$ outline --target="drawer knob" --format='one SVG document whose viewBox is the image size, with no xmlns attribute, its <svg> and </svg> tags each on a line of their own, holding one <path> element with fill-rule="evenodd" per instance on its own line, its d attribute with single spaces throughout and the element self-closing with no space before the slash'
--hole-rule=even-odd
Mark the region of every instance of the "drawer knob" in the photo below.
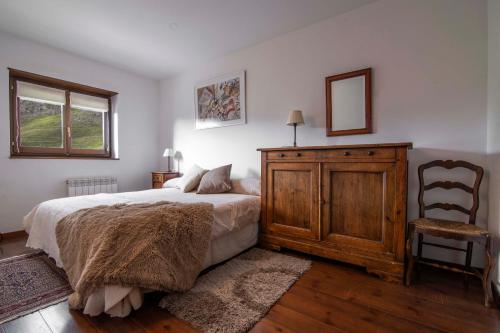
<svg viewBox="0 0 500 333">
<path fill-rule="evenodd" d="M 352 154 L 348 151 L 345 151 L 344 154 L 344 156 L 349 156 Z"/>
<path fill-rule="evenodd" d="M 280 152 L 279 157 L 285 157 L 285 154 L 281 153 Z"/>
<path fill-rule="evenodd" d="M 371 156 L 372 156 L 376 153 L 374 151 L 370 150 L 369 152 L 368 150 L 368 155 Z"/>
<path fill-rule="evenodd" d="M 300 157 L 303 155 L 300 153 L 296 153 L 296 157 Z"/>
</svg>

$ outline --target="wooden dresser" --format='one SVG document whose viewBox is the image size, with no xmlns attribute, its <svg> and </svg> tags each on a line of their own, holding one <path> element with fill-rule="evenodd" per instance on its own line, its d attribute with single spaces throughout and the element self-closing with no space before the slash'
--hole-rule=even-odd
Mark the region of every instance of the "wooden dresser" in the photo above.
<svg viewBox="0 0 500 333">
<path fill-rule="evenodd" d="M 157 172 L 152 172 L 152 187 L 153 189 L 162 188 L 163 185 L 167 180 L 175 178 L 180 177 L 180 173 L 173 171 L 159 171 Z"/>
<path fill-rule="evenodd" d="M 411 142 L 390 144 L 272 148 L 259 149 L 261 153 L 262 194 L 261 201 L 262 209 L 260 242 L 262 246 L 274 249 L 287 248 L 363 266 L 370 272 L 374 273 L 387 280 L 403 283 L 407 188 L 407 150 L 412 148 Z"/>
</svg>

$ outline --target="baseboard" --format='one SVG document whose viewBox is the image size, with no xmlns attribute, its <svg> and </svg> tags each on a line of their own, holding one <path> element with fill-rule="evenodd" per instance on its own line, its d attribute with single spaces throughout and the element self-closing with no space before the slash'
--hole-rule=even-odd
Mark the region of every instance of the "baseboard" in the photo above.
<svg viewBox="0 0 500 333">
<path fill-rule="evenodd" d="M 0 241 L 5 240 L 21 238 L 27 235 L 27 234 L 24 230 L 21 230 L 12 232 L 4 233 L 0 233 Z"/>
</svg>

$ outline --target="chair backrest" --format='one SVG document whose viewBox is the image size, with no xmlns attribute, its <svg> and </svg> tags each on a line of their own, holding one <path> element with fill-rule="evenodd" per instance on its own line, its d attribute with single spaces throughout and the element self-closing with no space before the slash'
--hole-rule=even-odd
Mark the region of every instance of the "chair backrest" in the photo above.
<svg viewBox="0 0 500 333">
<path fill-rule="evenodd" d="M 425 211 L 433 209 L 454 210 L 458 211 L 469 216 L 469 224 L 475 224 L 477 211 L 479 206 L 479 188 L 484 172 L 483 168 L 468 162 L 459 160 L 455 161 L 449 160 L 435 160 L 419 166 L 418 171 L 420 187 L 418 200 L 419 204 L 419 214 L 420 218 L 425 218 Z M 424 170 L 434 167 L 439 167 L 447 169 L 464 168 L 474 171 L 476 175 L 473 187 L 467 185 L 460 182 L 444 181 L 436 181 L 429 184 L 425 184 L 424 177 Z M 440 188 L 448 190 L 455 189 L 459 189 L 471 194 L 473 201 L 472 207 L 468 209 L 456 204 L 446 203 L 436 203 L 425 205 L 424 200 L 424 192 L 436 188 Z"/>
</svg>

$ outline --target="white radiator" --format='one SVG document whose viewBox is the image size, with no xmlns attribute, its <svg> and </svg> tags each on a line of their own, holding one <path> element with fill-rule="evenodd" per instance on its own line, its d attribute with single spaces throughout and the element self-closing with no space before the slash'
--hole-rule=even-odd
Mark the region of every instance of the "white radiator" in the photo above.
<svg viewBox="0 0 500 333">
<path fill-rule="evenodd" d="M 68 195 L 69 197 L 75 196 L 88 195 L 100 193 L 114 193 L 118 192 L 117 177 L 112 177 L 103 176 L 99 177 L 78 178 L 70 179 L 65 182 L 67 183 Z"/>
</svg>

